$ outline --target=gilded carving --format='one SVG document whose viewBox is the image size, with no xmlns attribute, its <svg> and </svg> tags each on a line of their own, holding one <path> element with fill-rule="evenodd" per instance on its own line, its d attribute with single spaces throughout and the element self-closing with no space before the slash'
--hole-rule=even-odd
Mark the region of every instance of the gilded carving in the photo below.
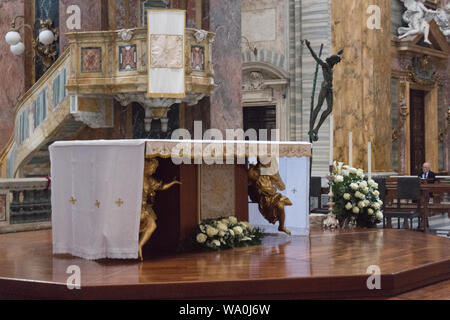
<svg viewBox="0 0 450 320">
<path fill-rule="evenodd" d="M 153 209 L 155 202 L 156 193 L 159 191 L 165 191 L 177 184 L 182 184 L 178 181 L 174 181 L 168 184 L 165 184 L 161 181 L 157 180 L 153 177 L 159 165 L 159 161 L 156 159 L 146 159 L 144 169 L 143 195 L 142 200 L 142 210 L 140 220 L 140 227 L 139 234 L 140 232 L 139 247 L 139 258 L 143 261 L 142 248 L 148 242 L 157 227 L 156 221 L 157 217 Z"/>
<path fill-rule="evenodd" d="M 290 199 L 277 192 L 279 190 L 284 191 L 286 188 L 278 171 L 272 175 L 266 175 L 262 174 L 262 170 L 270 167 L 271 163 L 265 165 L 258 161 L 257 165 L 250 165 L 249 172 L 248 170 L 249 184 L 248 193 L 251 200 L 259 204 L 259 210 L 266 220 L 273 224 L 279 221 L 279 226 L 278 230 L 290 235 L 291 233 L 285 226 L 285 206 L 291 206 L 293 205 Z"/>
</svg>

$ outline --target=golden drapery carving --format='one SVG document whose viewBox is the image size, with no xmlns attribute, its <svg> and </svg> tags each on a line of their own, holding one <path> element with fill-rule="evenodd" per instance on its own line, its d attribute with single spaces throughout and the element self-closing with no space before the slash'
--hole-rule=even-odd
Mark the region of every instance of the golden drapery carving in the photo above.
<svg viewBox="0 0 450 320">
<path fill-rule="evenodd" d="M 256 165 L 251 165 L 248 172 L 249 182 L 249 186 L 248 190 L 251 200 L 258 203 L 260 212 L 270 223 L 275 224 L 278 220 L 279 226 L 278 230 L 290 235 L 291 233 L 285 226 L 285 206 L 292 206 L 290 199 L 277 192 L 278 189 L 282 191 L 286 189 L 285 185 L 278 171 L 278 165 L 276 164 L 276 173 L 272 175 L 265 175 L 261 174 L 263 168 L 267 168 L 271 166 L 270 162 L 266 166 L 259 161 Z M 275 165 L 276 159 L 271 161 L 275 161 L 273 164 Z"/>
<path fill-rule="evenodd" d="M 156 180 L 153 176 L 156 172 L 160 162 L 156 159 L 146 159 L 144 167 L 143 195 L 142 200 L 142 209 L 140 221 L 140 227 L 139 234 L 140 232 L 139 247 L 139 259 L 143 260 L 142 250 L 143 246 L 147 243 L 157 227 L 156 221 L 157 217 L 153 209 L 155 202 L 156 193 L 159 191 L 164 191 L 169 189 L 176 184 L 182 184 L 178 181 L 174 181 L 168 184 L 165 184 L 161 181 Z"/>
</svg>

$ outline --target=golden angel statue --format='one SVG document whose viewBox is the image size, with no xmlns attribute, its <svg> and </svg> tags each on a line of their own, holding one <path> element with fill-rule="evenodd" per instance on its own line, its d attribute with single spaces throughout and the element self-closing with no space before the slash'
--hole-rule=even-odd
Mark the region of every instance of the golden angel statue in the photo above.
<svg viewBox="0 0 450 320">
<path fill-rule="evenodd" d="M 266 220 L 273 224 L 279 221 L 279 226 L 278 230 L 289 235 L 292 233 L 285 227 L 285 206 L 292 206 L 290 199 L 277 192 L 277 190 L 284 191 L 286 188 L 280 176 L 276 162 L 276 160 L 271 160 L 275 162 L 264 165 L 260 161 L 255 165 L 251 165 L 248 172 L 249 184 L 248 192 L 251 200 L 259 204 L 259 210 Z M 266 175 L 262 174 L 262 169 L 268 168 L 272 165 L 276 165 L 276 173 L 271 175 Z"/>
<path fill-rule="evenodd" d="M 143 261 L 142 248 L 148 241 L 157 227 L 156 221 L 157 217 L 153 209 L 155 203 L 156 191 L 164 191 L 169 189 L 176 184 L 182 184 L 178 181 L 174 181 L 168 184 L 163 184 L 163 182 L 157 180 L 153 177 L 159 165 L 158 159 L 146 159 L 144 169 L 143 195 L 142 200 L 142 210 L 140 220 L 140 224 L 139 257 Z"/>
</svg>

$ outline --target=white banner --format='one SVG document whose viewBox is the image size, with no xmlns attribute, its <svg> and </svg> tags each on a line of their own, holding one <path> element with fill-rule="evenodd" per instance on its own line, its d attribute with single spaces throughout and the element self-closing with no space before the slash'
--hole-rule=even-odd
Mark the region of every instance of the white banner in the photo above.
<svg viewBox="0 0 450 320">
<path fill-rule="evenodd" d="M 181 98 L 185 97 L 185 22 L 186 10 L 179 10 L 153 9 L 147 11 L 148 33 L 148 97 L 159 98 Z"/>
</svg>

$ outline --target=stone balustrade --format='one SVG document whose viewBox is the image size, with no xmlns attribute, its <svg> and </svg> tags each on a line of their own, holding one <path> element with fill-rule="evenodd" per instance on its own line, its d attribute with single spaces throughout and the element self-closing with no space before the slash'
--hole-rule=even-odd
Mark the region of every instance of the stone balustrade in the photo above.
<svg viewBox="0 0 450 320">
<path fill-rule="evenodd" d="M 18 232 L 51 228 L 51 197 L 49 181 L 45 178 L 34 178 L 30 179 L 0 179 L 0 233 Z"/>
</svg>

